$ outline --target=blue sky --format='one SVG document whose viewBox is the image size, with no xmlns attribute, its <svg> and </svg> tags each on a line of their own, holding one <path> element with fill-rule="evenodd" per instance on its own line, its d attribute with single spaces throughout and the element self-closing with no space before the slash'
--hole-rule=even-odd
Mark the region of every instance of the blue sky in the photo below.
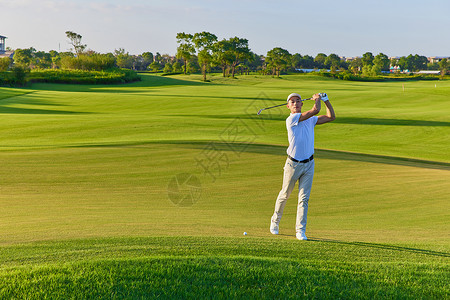
<svg viewBox="0 0 450 300">
<path fill-rule="evenodd" d="M 67 51 L 70 47 L 64 31 L 70 30 L 83 35 L 83 41 L 90 49 L 104 53 L 123 48 L 132 55 L 147 52 L 175 55 L 177 45 L 175 36 L 178 31 L 192 33 L 207 31 L 215 34 L 221 39 L 237 36 L 248 39 L 252 52 L 264 55 L 274 47 L 282 47 L 292 53 L 308 54 L 314 56 L 321 52 L 327 54 L 334 53 L 345 57 L 359 56 L 368 51 L 375 55 L 381 52 L 389 56 L 402 56 L 416 53 L 427 56 L 450 56 L 450 0 L 444 0 L 333 0 L 296 0 L 260 0 L 187 0 L 126 0 L 0 0 L 0 35 L 7 36 L 6 45 L 15 48 L 33 47 L 42 51 L 56 50 Z"/>
</svg>

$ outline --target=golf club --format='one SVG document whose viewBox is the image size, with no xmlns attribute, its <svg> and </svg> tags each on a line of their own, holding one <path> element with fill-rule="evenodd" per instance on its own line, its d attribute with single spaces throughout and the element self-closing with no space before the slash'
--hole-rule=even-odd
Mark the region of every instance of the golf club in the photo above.
<svg viewBox="0 0 450 300">
<path fill-rule="evenodd" d="M 261 115 L 259 114 L 264 110 L 265 110 L 281 106 L 286 105 L 286 103 L 284 103 L 282 104 L 273 106 L 265 108 L 260 109 L 257 113 L 257 115 Z M 322 97 L 326 97 L 326 93 L 320 93 L 318 94 Z M 311 98 L 304 99 L 300 100 L 303 101 L 301 102 L 313 99 L 313 97 L 309 97 Z"/>
</svg>

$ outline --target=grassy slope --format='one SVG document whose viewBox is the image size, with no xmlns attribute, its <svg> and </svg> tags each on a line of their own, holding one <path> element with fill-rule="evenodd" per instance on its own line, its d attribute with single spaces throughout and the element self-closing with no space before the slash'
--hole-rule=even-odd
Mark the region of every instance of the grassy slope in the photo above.
<svg viewBox="0 0 450 300">
<path fill-rule="evenodd" d="M 36 276 L 55 274 L 56 280 L 43 283 L 44 293 L 61 285 L 60 281 L 85 280 L 84 274 L 98 274 L 98 285 L 106 288 L 98 293 L 112 293 L 115 287 L 105 283 L 104 275 L 115 274 L 109 283 L 122 286 L 122 292 L 144 293 L 152 287 L 145 284 L 145 274 L 163 272 L 165 264 L 182 266 L 179 273 L 182 278 L 170 277 L 164 290 L 175 282 L 183 284 L 197 267 L 205 271 L 205 283 L 214 278 L 215 269 L 230 275 L 245 266 L 255 267 L 255 278 L 243 284 L 243 290 L 254 288 L 254 280 L 265 281 L 269 297 L 273 280 L 266 268 L 281 273 L 284 284 L 298 277 L 314 275 L 320 287 L 309 286 L 305 288 L 308 295 L 320 296 L 322 292 L 339 297 L 341 289 L 356 297 L 359 289 L 370 290 L 373 296 L 410 297 L 420 291 L 421 281 L 437 288 L 433 298 L 448 294 L 448 286 L 437 287 L 448 266 L 445 254 L 448 250 L 449 145 L 448 100 L 449 82 L 411 82 L 405 83 L 405 92 L 398 83 L 353 83 L 306 76 L 290 76 L 280 79 L 250 77 L 233 80 L 216 77 L 208 84 L 192 81 L 195 77 L 174 76 L 165 78 L 146 75 L 143 82 L 122 86 L 81 86 L 36 84 L 30 89 L 0 89 L 0 111 L 3 125 L 0 131 L 1 192 L 0 205 L 4 216 L 0 222 L 2 252 L 23 257 L 16 260 L 3 256 L 2 275 L 11 279 L 2 285 L 7 290 Z M 276 109 L 264 112 L 257 120 L 254 113 L 261 107 L 277 104 L 291 91 L 300 91 L 304 96 L 323 90 L 328 92 L 338 114 L 337 122 L 316 128 L 316 174 L 309 215 L 308 235 L 317 242 L 299 246 L 294 239 L 295 197 L 290 198 L 281 227 L 281 236 L 273 237 L 268 234 L 267 225 L 280 185 L 286 142 L 284 122 L 286 111 Z M 176 207 L 167 197 L 168 184 L 173 176 L 182 172 L 194 174 L 202 181 L 202 196 L 194 206 Z M 113 239 L 101 257 L 85 255 L 97 247 L 77 239 L 94 238 L 93 243 L 103 243 L 103 238 L 123 236 L 175 236 L 171 239 L 151 238 L 145 241 L 149 247 L 130 239 Z M 309 274 L 292 270 L 309 262 L 292 257 L 277 261 L 279 247 L 289 252 L 306 251 L 311 262 Z M 222 160 L 213 173 L 215 180 L 195 163 L 206 155 L 221 155 Z M 156 247 L 160 244 L 170 250 L 162 254 L 151 252 L 143 256 L 130 253 L 130 249 Z M 227 252 L 216 252 L 216 244 L 232 247 L 236 244 L 249 249 L 236 252 L 227 259 Z M 369 249 L 366 260 L 352 260 L 342 249 L 355 253 Z M 12 245 L 17 243 L 47 240 L 43 251 L 33 255 L 36 244 Z M 206 244 L 206 248 L 184 247 L 185 236 L 196 236 L 188 239 L 189 243 Z M 398 281 L 399 295 L 381 282 Z M 137 265 L 142 266 L 142 274 L 126 275 Z M 181 262 L 170 255 L 182 251 L 187 255 Z M 24 294 L 37 289 L 32 280 L 24 289 Z M 367 272 L 367 276 L 359 283 L 350 278 Z M 62 258 L 50 259 L 56 253 L 69 256 L 69 262 Z M 235 238 L 248 230 L 250 239 Z M 375 263 L 386 254 L 389 258 L 379 266 Z M 120 259 L 116 262 L 107 257 L 117 252 Z M 72 262 L 71 252 L 84 253 Z M 403 249 L 417 249 L 415 258 L 408 258 L 411 251 Z M 340 285 L 331 285 L 340 273 Z M 249 274 L 237 273 L 235 281 Z M 73 291 L 60 291 L 64 295 L 73 295 Z M 226 281 L 218 285 L 224 288 L 230 284 Z"/>
<path fill-rule="evenodd" d="M 59 296 L 65 298 L 141 298 L 211 298 L 336 298 L 442 299 L 448 297 L 449 291 L 445 276 L 448 253 L 371 243 L 349 243 L 330 240 L 313 239 L 307 243 L 275 239 L 266 239 L 247 237 L 236 238 L 190 237 L 160 238 L 134 238 L 91 240 L 82 240 L 54 243 L 37 243 L 3 248 L 0 257 L 3 266 L 0 278 L 4 288 L 0 292 L 4 297 L 51 298 Z"/>
</svg>

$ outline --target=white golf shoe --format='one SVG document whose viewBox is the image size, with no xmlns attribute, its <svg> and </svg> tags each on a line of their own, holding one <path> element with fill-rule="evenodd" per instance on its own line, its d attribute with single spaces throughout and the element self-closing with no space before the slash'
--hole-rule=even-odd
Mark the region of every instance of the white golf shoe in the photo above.
<svg viewBox="0 0 450 300">
<path fill-rule="evenodd" d="M 304 231 L 300 231 L 302 232 L 297 232 L 296 234 L 296 238 L 299 240 L 307 240 L 307 239 L 306 235 Z"/>
<path fill-rule="evenodd" d="M 270 230 L 271 233 L 275 235 L 277 235 L 279 232 L 279 226 L 275 223 L 271 221 Z"/>
</svg>

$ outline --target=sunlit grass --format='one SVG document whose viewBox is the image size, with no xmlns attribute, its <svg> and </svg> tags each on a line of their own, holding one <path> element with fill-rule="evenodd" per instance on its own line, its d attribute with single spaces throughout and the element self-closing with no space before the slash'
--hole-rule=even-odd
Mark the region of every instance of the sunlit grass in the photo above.
<svg viewBox="0 0 450 300">
<path fill-rule="evenodd" d="M 450 185 L 449 81 L 404 83 L 405 92 L 401 84 L 348 82 L 303 75 L 275 78 L 260 76 L 238 76 L 237 80 L 210 75 L 208 83 L 200 82 L 200 76 L 158 76 L 145 74 L 142 81 L 125 85 L 91 86 L 40 84 L 21 89 L 0 88 L 0 211 L 0 298 L 209 298 L 259 298 L 347 298 L 448 299 L 448 220 Z M 285 102 L 286 94 L 298 92 L 306 96 L 323 91 L 328 93 L 336 111 L 337 121 L 316 128 L 316 170 L 310 204 L 307 234 L 310 240 L 305 242 L 296 241 L 294 233 L 296 202 L 294 195 L 288 201 L 278 237 L 268 233 L 269 221 L 281 183 L 287 140 L 284 120 L 289 112 L 284 108 L 269 110 L 257 117 L 257 109 Z M 181 206 L 171 200 L 169 183 L 177 174 L 194 175 L 202 185 L 193 205 Z M 198 161 L 214 162 L 207 171 Z"/>
</svg>

